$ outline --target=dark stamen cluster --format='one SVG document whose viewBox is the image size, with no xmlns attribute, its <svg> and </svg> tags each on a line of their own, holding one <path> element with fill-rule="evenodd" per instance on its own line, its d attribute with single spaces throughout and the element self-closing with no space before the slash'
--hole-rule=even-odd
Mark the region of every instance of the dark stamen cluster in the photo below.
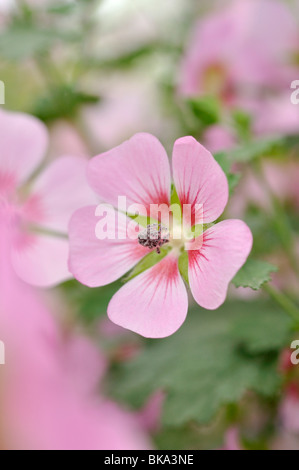
<svg viewBox="0 0 299 470">
<path fill-rule="evenodd" d="M 160 255 L 160 247 L 165 244 L 169 242 L 169 232 L 166 227 L 164 227 L 160 224 L 149 224 L 144 231 L 140 232 L 138 236 L 138 240 L 141 245 L 150 249 L 156 248 L 157 251 Z"/>
</svg>

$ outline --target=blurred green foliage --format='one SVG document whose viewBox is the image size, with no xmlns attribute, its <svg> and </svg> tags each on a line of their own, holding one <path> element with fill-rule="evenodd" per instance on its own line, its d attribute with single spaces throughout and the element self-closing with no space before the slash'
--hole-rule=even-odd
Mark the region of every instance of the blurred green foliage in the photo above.
<svg viewBox="0 0 299 470">
<path fill-rule="evenodd" d="M 234 296 L 219 309 L 211 312 L 192 305 L 186 322 L 176 334 L 163 340 L 146 340 L 138 338 L 139 353 L 129 360 L 117 354 L 118 341 L 103 340 L 97 329 L 98 321 L 105 317 L 110 299 L 122 285 L 122 280 L 98 289 L 90 289 L 73 280 L 59 287 L 74 320 L 82 323 L 99 338 L 113 364 L 107 378 L 107 393 L 130 407 L 140 409 L 154 392 L 160 389 L 166 392 L 162 429 L 154 436 L 158 447 L 163 449 L 216 448 L 222 444 L 224 432 L 229 426 L 243 423 L 239 414 L 240 404 L 249 391 L 262 403 L 261 407 L 270 417 L 257 440 L 251 436 L 243 439 L 247 448 L 264 448 L 277 418 L 276 402 L 281 393 L 284 378 L 277 368 L 281 349 L 288 346 L 293 332 L 294 324 L 278 306 L 257 293 L 255 300 L 250 299 L 251 290 L 246 300 L 235 300 Z M 98 93 L 98 84 L 109 83 L 118 77 L 121 84 L 130 76 L 146 81 L 150 76 L 158 97 L 156 129 L 164 145 L 170 149 L 176 137 L 189 134 L 202 141 L 205 131 L 212 125 L 223 124 L 223 111 L 218 98 L 214 96 L 183 98 L 177 95 L 177 81 L 182 53 L 196 12 L 202 7 L 204 2 L 186 2 L 186 11 L 174 29 L 173 37 L 156 33 L 143 40 L 132 39 L 127 45 L 119 38 L 116 50 L 105 45 L 105 34 L 113 36 L 113 22 L 108 26 L 97 15 L 100 0 L 55 1 L 49 6 L 30 7 L 21 0 L 6 26 L 0 30 L 0 78 L 8 84 L 6 92 L 7 107 L 32 113 L 49 125 L 57 120 L 66 119 L 78 124 L 75 119 L 86 106 L 100 106 L 106 102 L 107 97 Z M 249 287 L 255 291 L 266 286 L 277 267 L 263 260 L 279 254 L 289 263 L 289 270 L 294 269 L 294 245 L 299 232 L 298 207 L 291 201 L 280 200 L 272 193 L 265 180 L 261 164 L 268 159 L 286 162 L 291 153 L 298 161 L 299 149 L 299 136 L 275 136 L 264 138 L 252 138 L 253 121 L 242 109 L 234 109 L 229 118 L 225 117 L 225 125 L 236 140 L 236 146 L 228 151 L 216 152 L 215 157 L 227 176 L 231 196 L 241 188 L 247 171 L 251 171 L 266 192 L 270 202 L 268 209 L 250 200 L 245 203 L 244 216 L 254 235 L 253 255 L 232 281 L 238 287 Z M 152 252 L 123 279 L 127 281 L 150 267 L 167 254 L 167 247 L 162 247 L 162 255 Z M 179 270 L 188 285 L 188 266 L 186 253 L 179 259 Z M 132 334 L 129 341 L 125 331 L 120 341 L 125 345 L 138 337 Z M 179 202 L 173 187 L 172 202 Z M 298 306 L 298 296 L 294 295 L 294 307 Z M 115 116 L 115 126 L 121 125 Z M 98 153 L 101 149 L 98 141 L 96 149 Z"/>
<path fill-rule="evenodd" d="M 212 312 L 197 308 L 190 309 L 188 319 L 179 331 L 171 337 L 163 340 L 148 340 L 146 348 L 139 356 L 121 367 L 115 367 L 111 376 L 109 391 L 117 398 L 136 408 L 141 407 L 156 389 L 161 389 L 167 393 L 163 413 L 163 425 L 175 427 L 184 425 L 190 421 L 195 421 L 199 424 L 208 423 L 223 406 L 238 402 L 248 389 L 269 397 L 278 393 L 281 380 L 277 367 L 280 348 L 288 342 L 291 322 L 274 304 L 260 300 L 243 302 L 228 302 L 216 311 Z"/>
</svg>

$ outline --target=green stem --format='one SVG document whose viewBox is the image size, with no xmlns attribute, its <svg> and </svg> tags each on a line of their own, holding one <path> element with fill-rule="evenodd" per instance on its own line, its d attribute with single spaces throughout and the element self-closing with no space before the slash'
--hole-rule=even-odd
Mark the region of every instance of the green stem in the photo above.
<svg viewBox="0 0 299 470">
<path fill-rule="evenodd" d="M 270 194 L 275 212 L 275 215 L 273 220 L 274 226 L 279 237 L 282 245 L 287 256 L 290 264 L 294 272 L 299 276 L 299 268 L 297 262 L 293 232 L 284 210 L 280 202 L 276 196 L 270 193 Z"/>
<path fill-rule="evenodd" d="M 273 226 L 280 240 L 282 246 L 289 261 L 291 267 L 297 276 L 299 274 L 299 268 L 296 255 L 295 250 L 294 234 L 292 228 L 286 215 L 283 207 L 279 199 L 273 192 L 267 180 L 264 175 L 263 171 L 260 166 L 260 162 L 254 166 L 255 172 L 261 183 L 266 190 L 269 197 L 272 205 L 273 213 L 272 218 Z"/>
<path fill-rule="evenodd" d="M 263 289 L 268 293 L 270 297 L 278 303 L 283 309 L 295 322 L 296 329 L 297 328 L 299 328 L 299 309 L 295 303 L 293 303 L 293 301 L 289 299 L 289 297 L 272 285 L 268 284 L 264 284 Z"/>
</svg>

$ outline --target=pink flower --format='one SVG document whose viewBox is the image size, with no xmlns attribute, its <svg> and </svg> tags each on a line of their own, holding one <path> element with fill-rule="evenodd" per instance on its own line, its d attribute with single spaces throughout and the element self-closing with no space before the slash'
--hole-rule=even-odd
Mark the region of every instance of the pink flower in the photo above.
<svg viewBox="0 0 299 470">
<path fill-rule="evenodd" d="M 149 432 L 156 433 L 161 430 L 162 424 L 162 410 L 164 403 L 165 398 L 165 394 L 162 390 L 158 390 L 151 395 L 143 409 L 139 412 L 139 416 L 140 422 L 143 428 L 149 431 Z"/>
<path fill-rule="evenodd" d="M 224 447 L 219 450 L 230 451 L 241 451 L 242 449 L 240 442 L 239 434 L 239 430 L 235 427 L 231 427 L 226 431 L 225 436 L 225 442 Z"/>
<path fill-rule="evenodd" d="M 50 132 L 50 138 L 49 159 L 57 158 L 57 155 L 72 155 L 72 156 L 85 158 L 89 153 L 88 148 L 83 139 L 76 130 L 75 126 L 65 120 L 60 120 L 56 121 L 51 125 Z"/>
<path fill-rule="evenodd" d="M 298 384 L 294 383 L 289 386 L 289 387 L 284 397 L 280 406 L 280 417 L 283 425 L 285 429 L 292 433 L 299 434 L 299 388 Z"/>
<path fill-rule="evenodd" d="M 235 147 L 236 143 L 236 138 L 231 131 L 227 129 L 224 126 L 216 125 L 208 127 L 204 134 L 204 142 L 206 147 L 213 153 L 220 152 L 226 150 L 226 151 L 230 150 Z"/>
<path fill-rule="evenodd" d="M 277 0 L 236 0 L 223 9 L 206 17 L 197 24 L 191 38 L 190 45 L 183 60 L 179 92 L 182 96 L 202 96 L 207 95 L 216 96 L 226 109 L 239 108 L 245 110 L 253 117 L 254 131 L 258 134 L 281 132 L 293 133 L 299 130 L 299 114 L 290 101 L 291 92 L 290 87 L 291 83 L 298 75 L 298 66 L 294 63 L 299 43 L 299 29 L 294 16 L 288 6 Z M 280 112 L 282 106 L 284 111 Z"/>
<path fill-rule="evenodd" d="M 96 345 L 83 335 L 68 329 L 60 331 L 54 321 L 54 311 L 47 304 L 41 292 L 26 284 L 17 277 L 11 265 L 8 249 L 10 241 L 9 224 L 0 225 L 0 337 L 5 345 L 6 364 L 0 366 L 0 409 L 0 448 L 12 450 L 123 450 L 149 449 L 151 446 L 141 425 L 139 416 L 126 411 L 100 393 L 100 384 L 107 367 L 106 359 Z M 7 218 L 0 209 L 1 220 Z"/>
<path fill-rule="evenodd" d="M 103 200 L 112 206 L 107 207 L 108 223 L 112 222 L 123 236 L 99 241 L 94 233 L 98 220 L 95 205 L 78 210 L 73 216 L 69 227 L 70 243 L 70 270 L 80 282 L 90 287 L 103 286 L 116 280 L 133 268 L 151 250 L 138 242 L 138 232 L 145 230 L 123 213 L 117 213 L 114 208 L 118 203 L 118 196 L 125 196 L 129 204 L 142 204 L 148 212 L 153 204 L 165 204 L 169 211 L 171 188 L 171 175 L 167 154 L 158 140 L 149 134 L 137 134 L 133 138 L 112 150 L 92 159 L 88 169 L 88 179 L 91 186 Z M 184 237 L 185 219 L 181 239 L 176 237 L 177 226 L 169 227 L 169 239 L 165 245 L 170 251 L 162 260 L 125 284 L 113 297 L 108 308 L 108 316 L 114 323 L 148 337 L 156 338 L 171 335 L 180 327 L 186 318 L 188 307 L 187 291 L 179 270 L 178 259 L 191 244 Z M 204 308 L 216 310 L 225 300 L 229 283 L 246 260 L 252 245 L 252 235 L 246 224 L 238 220 L 227 220 L 210 227 L 195 239 L 192 249 L 188 249 L 190 287 L 195 300 Z M 175 142 L 172 162 L 173 178 L 182 207 L 187 204 L 192 210 L 191 218 L 194 224 L 198 204 L 203 204 L 202 224 L 209 224 L 219 218 L 228 202 L 228 185 L 225 174 L 209 152 L 191 137 L 184 137 Z M 136 230 L 135 237 L 129 236 L 132 230 Z"/>
<path fill-rule="evenodd" d="M 79 207 L 95 200 L 85 182 L 86 159 L 67 156 L 61 158 L 52 163 L 48 168 L 35 178 L 33 176 L 40 167 L 46 152 L 48 141 L 47 131 L 44 125 L 33 117 L 29 115 L 0 111 L 0 139 L 1 143 L 0 170 L 0 208 L 8 214 L 7 220 L 11 227 L 11 244 L 10 249 L 13 266 L 20 277 L 27 282 L 39 286 L 51 286 L 71 277 L 67 264 L 68 252 L 67 227 L 71 214 Z"/>
</svg>

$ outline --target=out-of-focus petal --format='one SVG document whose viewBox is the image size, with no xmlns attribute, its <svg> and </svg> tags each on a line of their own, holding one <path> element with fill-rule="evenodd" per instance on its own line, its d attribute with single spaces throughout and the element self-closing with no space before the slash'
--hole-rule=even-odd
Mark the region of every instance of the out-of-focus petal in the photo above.
<svg viewBox="0 0 299 470">
<path fill-rule="evenodd" d="M 60 356 L 61 371 L 65 374 L 66 380 L 71 387 L 84 395 L 88 395 L 96 389 L 104 375 L 108 366 L 108 362 L 104 355 L 100 353 L 99 348 L 93 343 L 91 339 L 80 334 L 71 333 L 70 337 L 66 337 L 66 341 L 55 349 Z"/>
<path fill-rule="evenodd" d="M 231 150 L 236 144 L 236 139 L 233 133 L 233 131 L 220 125 L 213 125 L 206 130 L 204 134 L 204 142 L 205 146 L 210 152 L 214 153 L 226 150 Z"/>
<path fill-rule="evenodd" d="M 291 91 L 288 90 L 277 97 L 266 100 L 259 104 L 258 108 L 254 114 L 253 125 L 254 123 L 254 132 L 258 135 L 279 134 L 290 135 L 299 133 L 299 114 L 298 105 L 292 104 L 290 97 Z"/>
<path fill-rule="evenodd" d="M 171 253 L 159 263 L 125 284 L 113 297 L 108 307 L 108 315 L 110 320 L 123 327 L 129 329 L 143 336 L 151 338 L 160 338 L 168 336 L 174 333 L 184 323 L 188 309 L 188 301 L 187 292 L 183 281 L 179 273 L 177 260 Z"/>
<path fill-rule="evenodd" d="M 219 223 L 207 230 L 201 238 L 200 243 L 202 246 L 197 250 L 191 250 L 188 252 L 189 258 L 189 278 L 191 291 L 197 303 L 207 309 L 217 309 L 225 300 L 229 283 L 241 267 L 245 262 L 252 248 L 252 235 L 250 230 L 246 224 L 239 220 L 228 220 Z"/>
<path fill-rule="evenodd" d="M 229 103 L 233 104 L 237 94 L 250 92 L 253 86 L 279 87 L 286 86 L 296 77 L 295 69 L 289 65 L 287 60 L 296 50 L 298 46 L 298 27 L 289 7 L 280 1 L 272 0 L 237 0 L 228 3 L 228 7 L 212 13 L 197 23 L 191 38 L 189 47 L 183 60 L 179 92 L 184 95 L 190 96 L 208 94 L 210 90 L 209 70 L 219 72 L 220 91 L 229 91 Z"/>
<path fill-rule="evenodd" d="M 22 183 L 28 179 L 40 164 L 45 155 L 48 143 L 48 136 L 46 128 L 43 123 L 32 116 L 20 113 L 13 113 L 0 110 L 0 140 L 1 144 L 0 163 L 0 179 L 13 179 L 14 185 Z"/>
<path fill-rule="evenodd" d="M 5 367 L 0 366 L 0 387 L 1 403 L 0 426 L 0 448 L 7 450 L 129 450 L 149 449 L 151 445 L 139 423 L 138 417 L 124 410 L 114 403 L 102 396 L 96 384 L 101 377 L 106 361 L 96 346 L 86 338 L 59 331 L 53 310 L 49 308 L 41 292 L 27 285 L 18 278 L 11 266 L 9 253 L 11 236 L 9 223 L 5 219 L 5 224 L 0 226 L 0 324 L 1 338 L 5 343 L 6 363 Z"/>
<path fill-rule="evenodd" d="M 12 253 L 12 262 L 16 272 L 22 280 L 30 284 L 40 287 L 51 287 L 67 280 L 72 277 L 68 269 L 68 260 L 69 248 L 67 239 L 40 234 L 33 234 L 24 232 L 19 234 L 13 244 Z"/>
<path fill-rule="evenodd" d="M 69 221 L 74 212 L 81 207 L 96 203 L 97 199 L 95 195 L 88 185 L 86 176 L 87 168 L 87 160 L 79 157 L 66 156 L 58 159 L 51 164 L 38 178 L 34 184 L 32 191 L 31 199 L 38 198 L 41 215 L 40 225 L 45 228 L 64 233 L 67 233 Z"/>
<path fill-rule="evenodd" d="M 289 389 L 281 402 L 279 411 L 280 417 L 284 428 L 292 433 L 299 433 L 299 395 L 297 386 Z"/>
</svg>

